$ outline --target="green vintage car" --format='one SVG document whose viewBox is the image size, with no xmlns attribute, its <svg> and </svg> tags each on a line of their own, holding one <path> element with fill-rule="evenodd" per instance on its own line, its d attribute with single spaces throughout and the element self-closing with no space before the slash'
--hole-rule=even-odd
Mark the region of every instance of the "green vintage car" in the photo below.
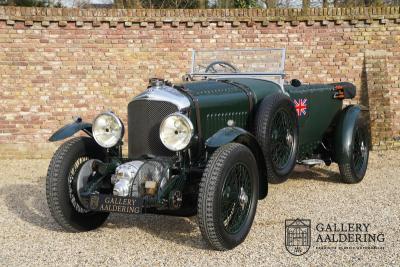
<svg viewBox="0 0 400 267">
<path fill-rule="evenodd" d="M 362 107 L 357 105 L 343 106 L 343 100 L 354 98 L 356 92 L 354 84 L 343 82 L 327 84 L 302 85 L 299 80 L 292 80 L 289 84 L 284 81 L 285 49 L 253 49 L 249 50 L 193 51 L 192 69 L 180 85 L 159 79 L 151 79 L 147 90 L 133 98 L 128 105 L 128 156 L 124 157 L 122 151 L 124 131 L 124 124 L 114 112 L 105 112 L 97 116 L 90 124 L 78 118 L 72 123 L 63 127 L 50 137 L 50 141 L 57 141 L 70 137 L 78 131 L 84 131 L 88 136 L 71 138 L 60 146 L 53 156 L 48 170 L 46 186 L 47 200 L 52 216 L 66 230 L 74 232 L 92 230 L 102 225 L 111 211 L 134 214 L 151 213 L 181 216 L 192 216 L 197 214 L 199 227 L 204 238 L 211 247 L 218 250 L 232 249 L 243 242 L 249 232 L 256 212 L 257 202 L 267 196 L 268 183 L 280 183 L 286 180 L 296 165 L 338 164 L 342 181 L 346 183 L 359 183 L 363 178 L 367 169 L 369 150 L 368 133 Z"/>
</svg>

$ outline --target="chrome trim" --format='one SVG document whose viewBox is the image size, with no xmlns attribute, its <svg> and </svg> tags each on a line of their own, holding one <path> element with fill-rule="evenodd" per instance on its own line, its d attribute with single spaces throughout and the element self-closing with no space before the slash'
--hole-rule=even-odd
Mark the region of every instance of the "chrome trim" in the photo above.
<svg viewBox="0 0 400 267">
<path fill-rule="evenodd" d="M 232 51 L 279 51 L 286 50 L 286 48 L 245 48 L 233 49 L 227 48 L 225 49 L 204 49 L 196 50 L 192 49 L 192 51 L 199 52 L 211 52 L 220 51 L 222 52 L 229 51 L 227 52 Z"/>
<path fill-rule="evenodd" d="M 234 52 L 261 51 L 281 51 L 282 53 L 281 58 L 280 71 L 278 72 L 258 72 L 250 73 L 252 72 L 244 73 L 232 73 L 232 75 L 244 75 L 255 76 L 260 75 L 265 76 L 272 75 L 277 76 L 281 76 L 283 79 L 285 75 L 284 69 L 286 54 L 286 49 L 284 48 L 254 48 L 248 49 L 244 48 L 246 49 L 226 49 L 206 50 L 208 49 L 202 50 L 192 50 L 192 62 L 191 71 L 189 74 L 192 76 L 207 76 L 218 75 L 218 73 L 194 73 L 195 67 L 196 53 L 199 52 Z"/>
<path fill-rule="evenodd" d="M 208 78 L 209 77 L 215 79 L 223 78 L 227 79 L 232 78 L 255 78 L 262 79 L 274 82 L 279 85 L 283 93 L 289 96 L 284 87 L 284 79 L 286 75 L 285 70 L 286 48 L 253 48 L 249 49 L 243 48 L 245 49 L 235 49 L 199 50 L 192 50 L 192 63 L 190 73 L 186 75 L 193 81 L 196 77 Z M 231 52 L 236 50 L 237 52 L 246 51 L 282 51 L 281 57 L 280 68 L 278 72 L 262 72 L 226 73 L 202 73 L 195 72 L 195 68 L 196 52 Z M 268 76 L 272 76 L 279 77 L 279 81 L 277 82 L 271 79 L 268 79 Z"/>
<path fill-rule="evenodd" d="M 286 53 L 286 49 L 282 49 L 282 53 L 281 64 L 281 72 L 284 73 L 285 63 Z"/>
<path fill-rule="evenodd" d="M 191 141 L 194 135 L 194 128 L 193 124 L 190 119 L 185 115 L 178 112 L 174 112 L 176 113 L 173 113 L 164 118 L 164 119 L 161 123 L 159 131 L 160 135 L 160 139 L 164 146 L 168 148 L 169 150 L 177 152 L 177 151 L 181 151 L 185 149 L 189 146 L 190 142 L 183 148 L 178 150 L 174 150 L 172 149 L 164 143 L 163 139 L 161 137 L 162 128 L 164 127 L 164 123 L 168 118 L 173 117 L 173 116 L 182 118 L 189 126 L 190 132 L 190 139 Z"/>
<path fill-rule="evenodd" d="M 162 85 L 164 86 L 151 87 L 147 89 L 147 90 L 135 97 L 134 97 L 133 101 L 136 100 L 145 100 L 162 101 L 169 102 L 177 106 L 177 107 L 179 111 L 183 111 L 189 108 L 191 104 L 189 99 L 184 94 L 170 86 Z"/>
<path fill-rule="evenodd" d="M 110 148 L 115 146 L 116 145 L 123 139 L 125 131 L 123 122 L 121 120 L 118 116 L 111 111 L 107 111 L 107 112 L 100 113 L 93 121 L 92 126 L 92 133 L 94 140 L 95 138 L 96 143 L 105 148 Z M 104 116 L 104 115 L 107 116 L 107 115 L 112 117 L 117 123 L 120 128 L 120 136 L 118 142 L 111 146 L 104 146 L 97 140 L 95 130 L 96 122 L 99 117 Z"/>
<path fill-rule="evenodd" d="M 194 50 L 192 50 L 192 60 L 191 73 L 194 73 L 195 68 L 195 64 L 193 63 L 195 63 L 196 55 L 196 51 Z"/>
<path fill-rule="evenodd" d="M 140 168 L 144 163 L 144 161 L 136 160 L 134 161 L 127 162 L 118 166 L 115 171 L 115 174 L 111 176 L 111 183 L 114 184 L 113 191 L 113 195 L 121 196 L 125 196 L 125 197 L 130 195 L 135 197 L 139 197 L 137 186 L 138 188 L 137 182 L 135 178 Z M 129 190 L 132 189 L 132 192 Z M 132 188 L 133 186 L 134 184 L 134 188 Z"/>
<path fill-rule="evenodd" d="M 190 73 L 190 75 L 197 76 L 222 76 L 220 75 L 227 76 L 282 76 L 282 77 L 286 75 L 285 72 L 281 71 L 283 72 L 271 72 L 267 73 L 259 72 L 246 72 L 240 73 L 242 72 L 223 73 L 209 73 L 205 72 L 199 73 Z"/>
</svg>

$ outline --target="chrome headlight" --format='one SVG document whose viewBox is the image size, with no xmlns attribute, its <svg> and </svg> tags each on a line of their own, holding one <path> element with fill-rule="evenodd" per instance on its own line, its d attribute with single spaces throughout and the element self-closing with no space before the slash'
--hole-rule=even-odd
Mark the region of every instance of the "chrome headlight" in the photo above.
<svg viewBox="0 0 400 267">
<path fill-rule="evenodd" d="M 124 127 L 121 121 L 114 113 L 110 112 L 106 112 L 97 116 L 94 121 L 92 126 L 92 130 L 93 136 L 96 142 L 101 146 L 106 148 L 110 148 L 116 145 L 123 137 L 124 131 Z"/>
<path fill-rule="evenodd" d="M 190 142 L 193 135 L 194 130 L 193 125 L 189 118 L 183 114 L 177 113 L 173 113 L 165 118 L 162 122 L 160 126 L 160 138 L 163 144 L 170 150 L 175 151 L 179 151 L 187 147 Z"/>
</svg>

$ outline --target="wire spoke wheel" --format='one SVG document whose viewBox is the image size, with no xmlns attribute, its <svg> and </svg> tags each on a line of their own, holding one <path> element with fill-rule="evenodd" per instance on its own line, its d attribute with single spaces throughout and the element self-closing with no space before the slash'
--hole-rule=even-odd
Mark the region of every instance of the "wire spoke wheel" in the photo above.
<svg viewBox="0 0 400 267">
<path fill-rule="evenodd" d="M 277 111 L 272 121 L 271 133 L 270 135 L 272 147 L 271 151 L 272 153 L 272 160 L 274 167 L 278 169 L 282 169 L 286 167 L 293 152 L 294 142 L 294 126 L 291 122 L 290 116 L 285 109 L 281 109 Z"/>
<path fill-rule="evenodd" d="M 299 139 L 298 117 L 296 111 L 293 101 L 286 95 L 281 93 L 277 93 L 264 97 L 260 104 L 255 119 L 255 127 L 254 132 L 264 156 L 265 166 L 267 170 L 266 175 L 269 183 L 277 184 L 287 180 L 295 165 L 297 156 Z"/>
<path fill-rule="evenodd" d="M 223 186 L 222 193 L 222 200 L 221 210 L 222 220 L 226 231 L 232 234 L 237 233 L 241 228 L 248 214 L 251 203 L 250 203 L 252 196 L 252 189 L 249 171 L 245 165 L 241 163 L 236 163 L 232 168 L 229 173 Z"/>
<path fill-rule="evenodd" d="M 362 169 L 366 160 L 367 160 L 367 147 L 365 138 L 363 133 L 361 129 L 357 127 L 354 138 L 353 154 L 354 172 L 359 173 Z"/>
<path fill-rule="evenodd" d="M 86 137 L 77 137 L 67 141 L 60 146 L 54 154 L 49 166 L 46 179 L 46 196 L 49 209 L 52 216 L 64 229 L 71 232 L 86 231 L 95 229 L 102 225 L 110 214 L 106 212 L 99 212 L 91 211 L 83 207 L 80 201 L 79 196 L 78 188 L 86 183 L 85 179 L 87 171 L 85 165 L 88 166 L 93 159 L 103 160 L 105 157 L 105 152 L 92 138 Z"/>
<path fill-rule="evenodd" d="M 84 157 L 79 157 L 71 167 L 68 177 L 68 187 L 70 199 L 71 203 L 78 213 L 86 213 L 90 212 L 90 211 L 82 207 L 77 200 L 78 196 L 77 197 L 78 192 L 76 192 L 76 190 L 74 186 L 74 181 L 78 178 L 79 172 L 84 163 L 86 163 L 90 158 L 86 156 L 82 156 Z"/>
<path fill-rule="evenodd" d="M 255 216 L 259 192 L 259 181 L 260 177 L 256 159 L 250 149 L 243 144 L 235 143 L 230 143 L 220 147 L 214 152 L 208 161 L 199 186 L 198 207 L 198 222 L 202 235 L 205 239 L 214 249 L 221 250 L 227 250 L 235 247 L 244 241 L 251 228 Z"/>
<path fill-rule="evenodd" d="M 344 111 L 342 121 L 348 117 L 353 116 L 353 121 L 347 123 L 346 127 L 339 125 L 339 129 L 346 129 L 346 131 L 338 131 L 335 137 L 335 144 L 337 153 L 336 158 L 338 162 L 342 182 L 351 184 L 358 183 L 363 180 L 368 166 L 369 150 L 369 142 L 367 124 L 366 126 L 365 120 L 360 110 L 356 107 L 352 107 Z M 351 129 L 351 134 L 346 134 L 349 129 Z M 355 117 L 354 113 L 358 113 Z"/>
</svg>

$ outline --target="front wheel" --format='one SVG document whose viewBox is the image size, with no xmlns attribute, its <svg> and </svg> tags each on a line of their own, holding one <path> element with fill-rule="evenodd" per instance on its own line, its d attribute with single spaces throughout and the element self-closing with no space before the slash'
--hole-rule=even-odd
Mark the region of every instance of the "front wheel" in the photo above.
<svg viewBox="0 0 400 267">
<path fill-rule="evenodd" d="M 76 187 L 76 183 L 82 183 L 79 173 L 84 164 L 93 159 L 99 160 L 103 160 L 105 156 L 105 152 L 92 138 L 84 137 L 80 137 L 71 139 L 60 146 L 60 147 L 55 153 L 49 165 L 46 181 L 46 194 L 48 206 L 53 217 L 64 229 L 71 232 L 86 231 L 95 229 L 102 225 L 108 217 L 109 213 L 101 213 L 88 210 L 80 203 L 79 196 Z"/>
<path fill-rule="evenodd" d="M 204 238 L 211 247 L 218 250 L 226 250 L 234 248 L 244 241 L 251 228 L 256 211 L 258 196 L 258 191 L 259 175 L 256 161 L 254 156 L 250 150 L 244 145 L 236 143 L 231 143 L 218 148 L 213 154 L 208 162 L 200 184 L 198 203 L 198 221 L 201 232 Z"/>
</svg>

